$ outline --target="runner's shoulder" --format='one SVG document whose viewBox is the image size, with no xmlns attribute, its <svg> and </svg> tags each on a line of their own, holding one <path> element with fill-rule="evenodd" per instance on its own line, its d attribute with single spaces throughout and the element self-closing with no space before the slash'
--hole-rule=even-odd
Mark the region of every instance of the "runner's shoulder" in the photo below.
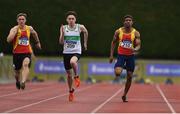
<svg viewBox="0 0 180 114">
<path fill-rule="evenodd" d="M 138 38 L 140 38 L 140 33 L 137 29 L 135 32 L 135 36 Z"/>
<path fill-rule="evenodd" d="M 82 24 L 77 24 L 80 28 L 84 28 L 85 26 Z"/>
</svg>

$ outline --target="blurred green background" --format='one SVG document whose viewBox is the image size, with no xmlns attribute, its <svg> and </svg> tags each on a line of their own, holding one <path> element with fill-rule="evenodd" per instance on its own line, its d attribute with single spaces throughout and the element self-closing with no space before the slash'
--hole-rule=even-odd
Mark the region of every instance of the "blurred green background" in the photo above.
<svg viewBox="0 0 180 114">
<path fill-rule="evenodd" d="M 179 32 L 180 22 L 179 24 L 180 16 L 180 0 L 135 0 L 131 1 L 125 0 L 37 0 L 1 0 L 0 3 L 0 50 L 7 54 L 11 54 L 11 45 L 6 43 L 6 38 L 9 32 L 10 28 L 16 25 L 16 15 L 20 12 L 24 12 L 28 14 L 28 20 L 27 24 L 32 25 L 39 34 L 42 44 L 43 50 L 39 51 L 35 50 L 35 53 L 42 55 L 49 55 L 56 56 L 61 55 L 62 47 L 58 43 L 59 32 L 59 28 L 61 24 L 66 24 L 65 17 L 65 13 L 70 10 L 75 10 L 78 14 L 78 23 L 84 24 L 87 28 L 89 32 L 88 52 L 85 53 L 84 56 L 102 56 L 109 57 L 110 44 L 115 30 L 122 26 L 122 19 L 125 14 L 130 14 L 134 16 L 135 26 L 141 33 L 142 45 L 141 53 L 139 54 L 139 58 L 145 58 L 150 59 L 154 58 L 159 59 L 180 59 L 180 50 L 178 46 L 180 41 L 180 36 Z"/>
</svg>

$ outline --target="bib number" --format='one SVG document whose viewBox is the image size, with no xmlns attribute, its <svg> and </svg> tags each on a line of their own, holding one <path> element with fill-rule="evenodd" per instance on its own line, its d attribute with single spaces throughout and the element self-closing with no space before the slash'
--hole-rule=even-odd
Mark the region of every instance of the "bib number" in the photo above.
<svg viewBox="0 0 180 114">
<path fill-rule="evenodd" d="M 75 45 L 70 43 L 68 43 L 67 46 L 67 48 L 75 48 Z"/>
<path fill-rule="evenodd" d="M 67 49 L 68 48 L 72 48 L 70 49 L 75 48 L 75 46 L 77 43 L 78 42 L 71 41 L 66 41 L 67 46 L 66 44 Z"/>
<path fill-rule="evenodd" d="M 29 41 L 28 38 L 20 38 L 18 43 L 19 45 L 28 46 L 29 45 Z"/>
<path fill-rule="evenodd" d="M 132 45 L 131 41 L 122 41 L 120 44 L 121 47 L 130 49 L 131 47 L 132 49 Z"/>
</svg>

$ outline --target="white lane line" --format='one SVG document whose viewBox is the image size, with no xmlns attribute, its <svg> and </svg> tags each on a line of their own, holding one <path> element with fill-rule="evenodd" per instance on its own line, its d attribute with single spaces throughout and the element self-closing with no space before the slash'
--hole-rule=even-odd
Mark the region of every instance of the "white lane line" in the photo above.
<svg viewBox="0 0 180 114">
<path fill-rule="evenodd" d="M 116 96 L 122 91 L 123 87 L 121 88 L 116 92 L 109 98 L 105 101 L 92 111 L 91 110 L 91 114 L 93 114 L 97 112 L 99 110 L 106 104 Z"/>
<path fill-rule="evenodd" d="M 41 90 L 46 89 L 45 87 L 41 88 L 33 89 L 29 90 L 25 90 L 25 92 L 23 89 L 23 93 L 21 90 L 17 90 L 20 92 L 15 92 L 7 94 L 1 95 L 0 94 L 0 98 L 14 95 L 27 93 Z M 49 87 L 46 88 L 52 88 L 53 86 Z"/>
<path fill-rule="evenodd" d="M 159 92 L 163 98 L 166 103 L 173 114 L 177 114 L 176 113 L 172 106 L 169 102 L 165 96 L 163 92 L 157 83 L 156 87 Z"/>
<path fill-rule="evenodd" d="M 65 94 L 58 95 L 53 97 L 47 98 L 43 100 L 36 102 L 26 105 L 22 106 L 12 109 L 6 111 L 3 113 L 9 113 L 19 110 L 29 107 L 42 103 L 55 99 L 61 97 L 68 95 L 70 93 L 63 93 Z M 87 89 L 91 88 L 96 85 L 92 85 L 78 90 L 76 91 L 78 92 L 83 91 Z"/>
<path fill-rule="evenodd" d="M 0 96 L 0 98 L 14 95 L 20 94 L 27 93 L 40 90 L 43 88 L 37 88 L 39 89 L 28 90 L 30 91 L 19 92 L 15 92 L 3 95 Z"/>
</svg>

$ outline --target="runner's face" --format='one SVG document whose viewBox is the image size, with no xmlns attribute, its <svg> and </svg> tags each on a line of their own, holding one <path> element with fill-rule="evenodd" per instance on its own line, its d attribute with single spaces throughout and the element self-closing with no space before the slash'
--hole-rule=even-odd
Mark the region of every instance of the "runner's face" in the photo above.
<svg viewBox="0 0 180 114">
<path fill-rule="evenodd" d="M 67 17 L 67 21 L 68 25 L 74 25 L 76 21 L 76 19 L 74 15 L 70 15 Z"/>
<path fill-rule="evenodd" d="M 127 28 L 128 28 L 132 27 L 133 23 L 132 19 L 130 18 L 125 18 L 124 22 L 124 26 Z"/>
<path fill-rule="evenodd" d="M 26 21 L 26 18 L 23 16 L 19 16 L 17 19 L 18 25 L 22 26 L 25 25 Z"/>
</svg>

